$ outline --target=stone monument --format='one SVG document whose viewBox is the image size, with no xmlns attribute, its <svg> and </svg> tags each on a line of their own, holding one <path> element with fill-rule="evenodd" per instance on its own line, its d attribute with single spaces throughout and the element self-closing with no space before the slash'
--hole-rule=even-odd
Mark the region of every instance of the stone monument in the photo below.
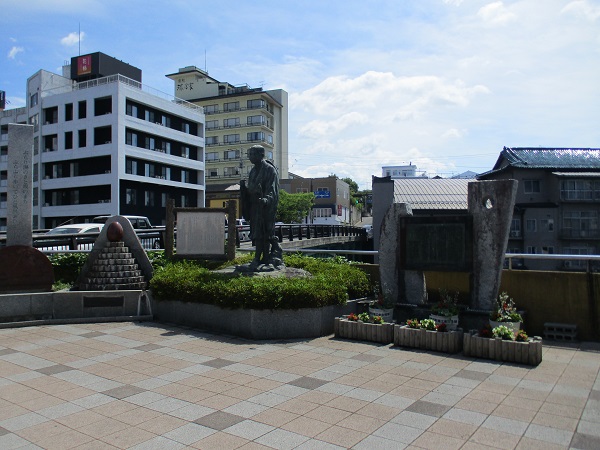
<svg viewBox="0 0 600 450">
<path fill-rule="evenodd" d="M 51 291 L 54 280 L 52 265 L 46 256 L 38 250 L 32 247 L 32 171 L 33 131 L 32 125 L 8 124 L 9 143 L 8 158 L 7 232 L 6 247 L 0 249 L 0 293 L 37 292 Z"/>
</svg>

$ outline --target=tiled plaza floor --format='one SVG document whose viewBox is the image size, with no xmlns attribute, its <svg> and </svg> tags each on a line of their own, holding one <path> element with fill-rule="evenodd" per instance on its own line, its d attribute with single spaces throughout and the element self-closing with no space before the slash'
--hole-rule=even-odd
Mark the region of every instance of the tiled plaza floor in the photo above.
<svg viewBox="0 0 600 450">
<path fill-rule="evenodd" d="M 544 344 L 543 362 L 535 368 L 472 359 L 334 339 L 330 337 L 292 342 L 256 342 L 152 323 L 110 323 L 99 324 L 43 326 L 0 330 L 0 448 L 98 449 L 102 448 L 167 449 L 187 448 L 226 449 L 296 449 L 509 448 L 600 448 L 600 356 L 598 344 L 583 344 L 569 348 Z"/>
</svg>

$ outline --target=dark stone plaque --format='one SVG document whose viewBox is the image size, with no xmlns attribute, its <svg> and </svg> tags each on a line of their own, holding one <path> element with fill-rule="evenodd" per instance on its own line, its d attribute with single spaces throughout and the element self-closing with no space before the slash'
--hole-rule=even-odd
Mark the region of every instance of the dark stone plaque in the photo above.
<svg viewBox="0 0 600 450">
<path fill-rule="evenodd" d="M 0 248 L 0 293 L 51 292 L 54 279 L 53 268 L 47 256 L 37 249 L 28 246 L 20 245 L 14 245 Z"/>
<path fill-rule="evenodd" d="M 425 271 L 429 270 L 448 271 L 470 271 L 472 267 L 472 217 L 464 215 L 464 216 L 410 217 L 400 218 L 400 268 L 404 270 L 416 270 Z"/>
</svg>

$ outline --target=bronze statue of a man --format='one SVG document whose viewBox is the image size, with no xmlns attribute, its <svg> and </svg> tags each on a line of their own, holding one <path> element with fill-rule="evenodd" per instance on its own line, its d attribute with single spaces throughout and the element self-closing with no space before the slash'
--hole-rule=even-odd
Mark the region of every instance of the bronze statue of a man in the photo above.
<svg viewBox="0 0 600 450">
<path fill-rule="evenodd" d="M 250 266 L 250 270 L 273 270 L 283 265 L 281 247 L 275 232 L 275 219 L 279 197 L 279 181 L 277 168 L 269 161 L 264 159 L 265 151 L 264 146 L 254 145 L 248 151 L 248 157 L 254 166 L 249 173 L 247 184 L 242 179 L 240 186 L 243 217 L 250 222 L 250 236 L 256 248 L 255 257 Z"/>
</svg>

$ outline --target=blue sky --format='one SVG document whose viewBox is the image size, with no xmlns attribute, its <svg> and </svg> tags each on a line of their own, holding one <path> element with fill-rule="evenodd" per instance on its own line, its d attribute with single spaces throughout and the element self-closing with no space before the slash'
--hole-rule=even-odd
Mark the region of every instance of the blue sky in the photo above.
<svg viewBox="0 0 600 450">
<path fill-rule="evenodd" d="M 448 176 L 469 170 L 480 173 L 492 168 L 503 146 L 600 147 L 600 0 L 368 0 L 291 1 L 271 0 L 217 2 L 172 0 L 0 0 L 0 89 L 5 90 L 11 107 L 24 106 L 26 79 L 41 68 L 58 73 L 63 63 L 78 54 L 100 51 L 140 68 L 146 85 L 173 95 L 173 82 L 164 76 L 190 64 L 206 69 L 215 79 L 267 89 L 285 89 L 289 94 L 289 170 L 303 176 L 351 176 L 362 189 L 370 187 L 372 175 L 381 176 L 381 165 L 413 164 L 426 174 Z"/>
</svg>

